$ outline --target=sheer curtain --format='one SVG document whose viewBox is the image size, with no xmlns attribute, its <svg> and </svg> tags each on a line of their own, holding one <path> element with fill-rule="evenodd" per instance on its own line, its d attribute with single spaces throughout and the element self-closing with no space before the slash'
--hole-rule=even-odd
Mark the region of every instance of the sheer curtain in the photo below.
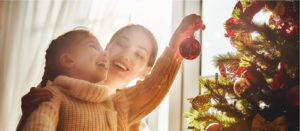
<svg viewBox="0 0 300 131">
<path fill-rule="evenodd" d="M 170 38 L 173 28 L 176 28 L 181 20 L 182 16 L 176 19 L 176 25 L 171 25 L 174 20 L 174 16 L 172 16 L 172 0 L 81 0 L 0 0 L 0 124 L 1 130 L 8 131 L 15 130 L 21 114 L 21 97 L 29 91 L 30 87 L 38 85 L 43 74 L 44 61 L 45 51 L 52 39 L 65 32 L 73 29 L 79 26 L 85 26 L 98 38 L 103 48 L 114 32 L 125 25 L 129 23 L 141 24 L 150 29 L 156 37 L 159 45 L 159 56 L 167 44 Z M 167 98 L 159 108 L 154 111 L 147 120 L 150 129 L 155 130 L 168 130 L 168 126 L 169 104 Z"/>
<path fill-rule="evenodd" d="M 61 34 L 78 26 L 87 26 L 98 38 L 103 47 L 105 47 L 105 43 L 116 30 L 125 25 L 130 21 L 130 10 L 126 10 L 127 8 L 131 9 L 133 4 L 137 0 L 126 0 L 126 4 L 123 0 L 68 0 L 64 1 L 60 0 L 14 0 L 12 1 L 0 1 L 0 117 L 0 124 L 1 130 L 8 131 L 16 130 L 15 129 L 21 114 L 21 97 L 29 91 L 30 87 L 35 86 L 40 82 L 43 72 L 45 51 L 47 48 L 51 40 Z"/>
</svg>

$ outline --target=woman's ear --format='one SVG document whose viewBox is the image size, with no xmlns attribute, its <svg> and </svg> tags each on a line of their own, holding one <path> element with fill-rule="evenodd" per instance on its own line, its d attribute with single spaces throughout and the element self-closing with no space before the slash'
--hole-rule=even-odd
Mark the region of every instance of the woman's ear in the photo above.
<svg viewBox="0 0 300 131">
<path fill-rule="evenodd" d="M 72 68 L 73 67 L 75 63 L 73 57 L 68 53 L 62 53 L 59 58 L 59 61 L 62 68 Z"/>
<path fill-rule="evenodd" d="M 142 71 L 138 77 L 138 78 L 142 79 L 146 78 L 144 77 L 149 74 L 152 68 L 153 67 L 148 66 L 147 65 L 143 71 Z"/>
</svg>

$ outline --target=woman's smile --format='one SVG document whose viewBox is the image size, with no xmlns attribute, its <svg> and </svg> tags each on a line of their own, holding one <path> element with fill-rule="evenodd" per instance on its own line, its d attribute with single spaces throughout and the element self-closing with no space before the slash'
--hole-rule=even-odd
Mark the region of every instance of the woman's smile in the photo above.
<svg viewBox="0 0 300 131">
<path fill-rule="evenodd" d="M 112 62 L 112 67 L 113 65 L 114 69 L 118 69 L 116 70 L 124 72 L 130 71 L 130 68 L 129 70 L 128 65 L 123 62 L 119 60 L 115 60 Z"/>
</svg>

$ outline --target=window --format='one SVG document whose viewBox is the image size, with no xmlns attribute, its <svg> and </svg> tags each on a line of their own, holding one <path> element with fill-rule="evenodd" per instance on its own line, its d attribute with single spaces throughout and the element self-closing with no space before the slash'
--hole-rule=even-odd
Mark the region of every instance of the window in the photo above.
<svg viewBox="0 0 300 131">
<path fill-rule="evenodd" d="M 215 66 L 213 66 L 213 57 L 218 55 L 221 54 L 226 54 L 224 53 L 235 51 L 235 47 L 234 49 L 230 44 L 230 40 L 228 38 L 224 37 L 225 31 L 226 33 L 224 26 L 225 21 L 231 17 L 232 11 L 237 1 L 238 0 L 203 0 L 203 8 L 202 12 L 203 16 L 203 20 L 206 26 L 206 30 L 202 32 L 202 58 L 201 65 L 202 69 L 201 70 L 202 76 L 209 76 L 214 75 L 217 71 L 218 73 L 218 68 L 215 68 Z"/>
</svg>

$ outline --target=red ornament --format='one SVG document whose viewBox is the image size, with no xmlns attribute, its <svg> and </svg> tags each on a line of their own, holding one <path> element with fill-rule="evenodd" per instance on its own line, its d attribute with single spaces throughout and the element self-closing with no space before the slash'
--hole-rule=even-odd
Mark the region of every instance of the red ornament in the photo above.
<svg viewBox="0 0 300 131">
<path fill-rule="evenodd" d="M 238 1 L 234 8 L 236 8 L 240 10 L 242 14 L 243 13 L 244 14 L 246 18 L 250 21 L 252 20 L 254 15 L 264 7 L 266 3 L 263 1 L 258 0 L 254 0 L 247 8 L 243 8 L 243 7 L 240 1 Z"/>
<path fill-rule="evenodd" d="M 258 72 L 257 71 L 249 70 L 245 70 L 247 71 L 243 73 L 245 74 L 243 74 L 245 78 L 246 78 L 254 85 L 259 85 L 261 81 L 261 78 L 258 77 Z"/>
<path fill-rule="evenodd" d="M 273 77 L 273 81 L 271 85 L 271 88 L 275 90 L 285 87 L 288 83 L 288 76 L 286 72 L 286 64 L 284 60 L 281 60 L 278 65 L 278 67 L 279 73 L 275 73 Z"/>
<path fill-rule="evenodd" d="M 287 38 L 291 38 L 298 35 L 299 31 L 299 4 L 297 7 L 297 4 L 292 2 L 287 2 L 279 1 L 281 2 L 277 2 L 269 21 L 269 24 L 274 26 L 274 28 L 282 37 Z"/>
<path fill-rule="evenodd" d="M 222 130 L 222 126 L 220 124 L 216 123 L 212 123 L 210 124 L 206 127 L 205 131 L 221 131 Z"/>
<path fill-rule="evenodd" d="M 185 59 L 189 59 L 190 60 L 194 59 L 200 55 L 201 50 L 201 46 L 200 44 L 195 38 L 191 37 L 190 38 L 186 38 L 185 41 L 184 39 L 180 45 L 179 49 L 181 56 L 185 58 Z"/>
<path fill-rule="evenodd" d="M 256 86 L 267 85 L 267 83 L 264 77 L 261 73 L 262 72 L 260 72 L 254 68 L 250 68 L 252 67 L 248 68 L 247 69 L 242 75 L 244 77 L 248 79 L 253 86 Z"/>
<path fill-rule="evenodd" d="M 250 85 L 257 86 L 266 84 L 266 82 L 263 75 L 258 71 L 255 68 L 251 67 L 239 67 L 236 71 L 234 75 L 234 77 L 236 76 L 240 77 L 245 78 L 252 84 Z"/>
<path fill-rule="evenodd" d="M 238 67 L 238 68 L 235 73 L 234 76 L 240 76 L 246 69 L 246 67 L 241 66 L 243 67 Z"/>
<path fill-rule="evenodd" d="M 295 86 L 289 89 L 286 94 L 286 102 L 288 106 L 293 107 L 298 107 L 300 106 L 299 91 L 300 86 L 298 85 L 296 86 Z"/>
<path fill-rule="evenodd" d="M 270 87 L 272 88 L 270 89 L 277 90 L 284 87 L 286 83 L 286 79 L 285 76 L 280 73 L 275 73 L 273 77 L 273 82 L 272 82 Z"/>
<path fill-rule="evenodd" d="M 265 2 L 263 1 L 254 1 L 246 8 L 244 10 L 240 1 L 239 0 L 235 6 L 235 8 L 239 9 L 244 16 L 250 21 L 252 21 L 254 15 L 259 11 L 265 6 Z M 232 25 L 237 24 L 243 24 L 245 23 L 238 21 L 240 20 L 234 20 L 234 19 L 232 16 L 231 18 L 227 20 L 225 24 L 226 26 L 226 30 L 227 34 L 225 34 L 225 35 L 230 37 L 234 35 L 235 33 L 236 32 L 232 29 Z"/>
<path fill-rule="evenodd" d="M 277 30 L 281 36 L 285 37 L 286 38 L 291 38 L 293 36 L 298 34 L 299 28 L 298 30 L 298 25 L 294 19 L 290 18 L 289 18 L 285 20 L 280 20 L 276 26 L 275 24 L 275 30 Z"/>
<path fill-rule="evenodd" d="M 221 75 L 221 76 L 226 77 L 226 69 L 223 63 L 221 61 L 219 64 L 219 71 Z"/>
<path fill-rule="evenodd" d="M 238 69 L 238 65 L 230 65 L 228 69 L 229 72 L 233 73 Z"/>
<path fill-rule="evenodd" d="M 226 35 L 230 37 L 234 35 L 235 34 L 235 30 L 233 28 L 232 30 L 232 25 L 236 25 L 241 23 L 237 20 L 233 20 L 235 19 L 232 17 L 228 19 L 225 24 L 226 26 L 225 27 L 227 34 Z"/>
</svg>

